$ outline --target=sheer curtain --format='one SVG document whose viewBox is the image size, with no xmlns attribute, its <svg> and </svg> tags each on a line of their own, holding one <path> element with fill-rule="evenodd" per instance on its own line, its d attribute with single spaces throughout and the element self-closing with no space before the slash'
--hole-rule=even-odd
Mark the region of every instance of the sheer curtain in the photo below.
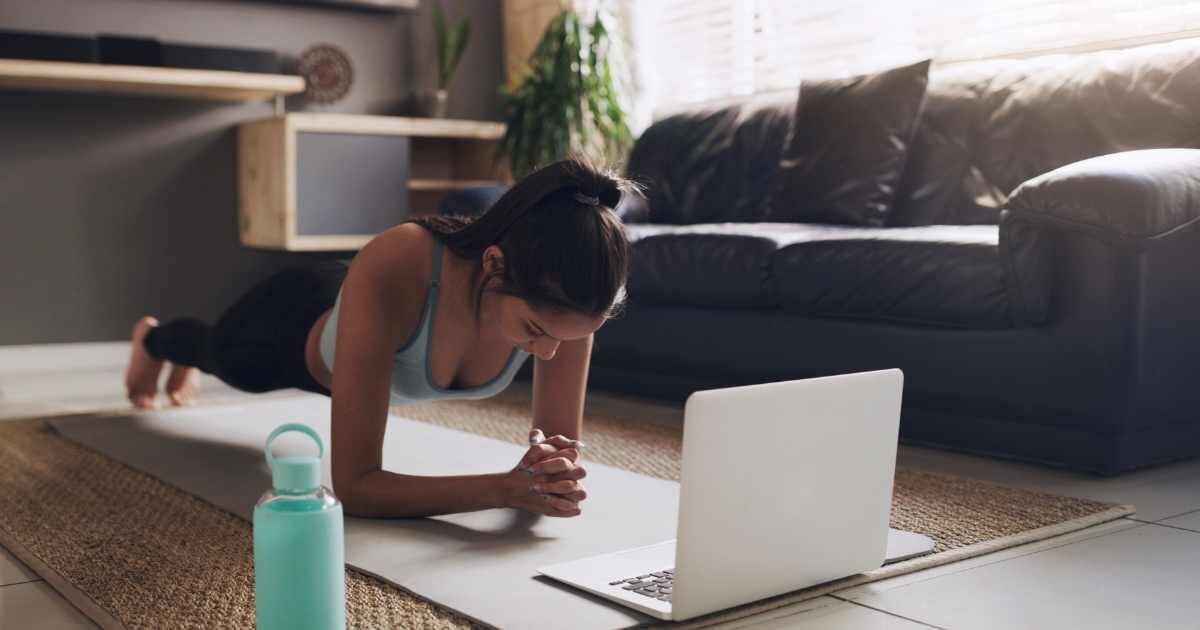
<svg viewBox="0 0 1200 630">
<path fill-rule="evenodd" d="M 639 0 L 628 4 L 631 39 L 635 49 L 638 131 L 654 119 L 689 106 L 758 93 L 792 89 L 805 77 L 837 77 L 869 72 L 932 57 L 938 65 L 968 60 L 1114 48 L 1200 35 L 1200 1 L 1171 0 Z"/>
</svg>

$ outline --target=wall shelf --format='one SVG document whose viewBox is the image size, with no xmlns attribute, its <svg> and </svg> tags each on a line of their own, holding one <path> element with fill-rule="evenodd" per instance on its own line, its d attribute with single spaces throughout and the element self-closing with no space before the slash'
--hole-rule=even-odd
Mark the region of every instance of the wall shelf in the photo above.
<svg viewBox="0 0 1200 630">
<path fill-rule="evenodd" d="M 333 133 L 347 133 L 395 135 L 449 139 L 499 140 L 504 134 L 505 126 L 498 122 L 449 119 L 325 113 L 290 113 L 286 115 L 289 124 L 301 131 Z"/>
<path fill-rule="evenodd" d="M 507 184 L 512 180 L 506 165 L 493 157 L 506 128 L 500 122 L 316 113 L 291 113 L 239 125 L 238 139 L 239 199 L 239 233 L 242 244 L 255 248 L 292 251 L 357 251 L 377 234 L 413 216 L 436 214 L 443 198 L 451 192 L 473 187 Z"/>
<path fill-rule="evenodd" d="M 11 59 L 0 59 L 0 87 L 23 89 L 113 93 L 227 101 L 262 101 L 285 95 L 303 92 L 305 88 L 304 78 L 298 76 L 206 70 Z"/>
<path fill-rule="evenodd" d="M 465 189 L 475 187 L 500 185 L 504 183 L 498 180 L 462 180 L 440 179 L 410 179 L 408 183 L 410 190 L 433 191 L 445 190 L 445 191 Z"/>
</svg>

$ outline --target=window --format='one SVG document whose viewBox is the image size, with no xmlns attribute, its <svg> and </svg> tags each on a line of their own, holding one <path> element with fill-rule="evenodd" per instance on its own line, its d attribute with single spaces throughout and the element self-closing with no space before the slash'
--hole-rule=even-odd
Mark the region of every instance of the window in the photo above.
<svg viewBox="0 0 1200 630">
<path fill-rule="evenodd" d="M 1200 35 L 1200 2 L 1176 0 L 757 0 L 640 0 L 631 3 L 631 27 L 637 62 L 638 109 L 658 117 L 685 107 L 758 93 L 792 89 L 805 77 L 838 77 L 870 72 L 930 58 L 941 64 L 969 60 L 1115 48 Z"/>
</svg>

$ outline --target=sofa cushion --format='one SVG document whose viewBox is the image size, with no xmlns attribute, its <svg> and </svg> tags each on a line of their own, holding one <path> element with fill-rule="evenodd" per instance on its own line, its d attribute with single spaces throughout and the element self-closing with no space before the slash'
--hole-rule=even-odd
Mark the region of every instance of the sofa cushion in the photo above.
<svg viewBox="0 0 1200 630">
<path fill-rule="evenodd" d="M 857 225 L 883 226 L 893 204 L 924 99 L 930 60 L 874 74 L 839 79 L 806 80 L 801 83 L 792 125 L 768 198 L 768 220 Z"/>
<path fill-rule="evenodd" d="M 998 226 L 932 226 L 901 228 L 864 228 L 806 225 L 802 239 L 781 248 L 773 257 L 772 290 L 786 312 L 804 315 L 859 318 L 966 328 L 1006 328 L 1014 325 L 1008 272 L 999 248 Z"/>
<path fill-rule="evenodd" d="M 628 285 L 629 299 L 638 303 L 721 307 L 770 308 L 778 306 L 770 289 L 770 259 L 780 246 L 788 241 L 792 226 L 782 224 L 720 223 L 679 226 L 648 224 L 628 224 L 625 231 L 631 243 L 632 261 Z"/>
<path fill-rule="evenodd" d="M 787 312 L 799 315 L 854 318 L 962 328 L 1004 328 L 1037 324 L 1044 319 L 1049 292 L 1028 286 L 1018 289 L 1015 272 L 998 245 L 1000 227 L 991 225 L 886 228 L 778 223 L 727 223 L 678 226 L 633 223 L 625 227 L 633 253 L 628 289 L 631 301 L 639 304 L 760 309 L 782 308 Z M 1024 256 L 1024 284 L 1048 282 L 1045 267 L 1048 261 Z"/>
<path fill-rule="evenodd" d="M 644 131 L 631 150 L 625 174 L 645 186 L 648 200 L 648 221 L 653 223 L 678 224 L 763 221 L 765 216 L 765 200 L 770 179 L 776 168 L 795 105 L 795 93 L 754 96 L 727 106 L 712 106 L 681 112 L 659 120 Z"/>
</svg>

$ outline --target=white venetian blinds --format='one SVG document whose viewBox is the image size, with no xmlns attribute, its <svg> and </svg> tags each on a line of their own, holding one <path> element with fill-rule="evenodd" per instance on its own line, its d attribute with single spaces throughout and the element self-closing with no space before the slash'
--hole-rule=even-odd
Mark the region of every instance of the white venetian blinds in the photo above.
<svg viewBox="0 0 1200 630">
<path fill-rule="evenodd" d="M 636 0 L 630 3 L 640 87 L 646 94 L 640 99 L 658 116 L 691 104 L 790 88 L 798 85 L 802 77 L 834 77 L 869 72 L 933 57 L 937 63 L 977 59 L 1121 47 L 1181 37 L 1200 36 L 1200 1 L 1162 0 L 774 0 Z"/>
</svg>

